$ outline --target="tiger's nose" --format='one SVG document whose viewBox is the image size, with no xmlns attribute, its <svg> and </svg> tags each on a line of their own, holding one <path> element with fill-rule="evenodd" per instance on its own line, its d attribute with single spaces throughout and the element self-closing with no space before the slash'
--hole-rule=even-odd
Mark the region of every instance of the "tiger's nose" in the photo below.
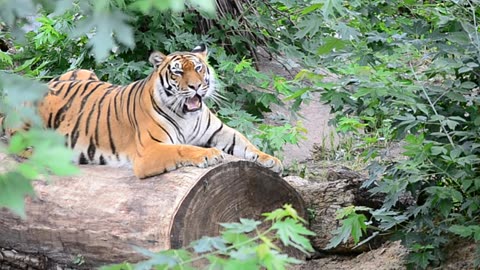
<svg viewBox="0 0 480 270">
<path fill-rule="evenodd" d="M 194 90 L 195 90 L 195 91 L 199 89 L 201 85 L 201 83 L 197 83 L 199 84 L 188 84 L 189 89 Z"/>
</svg>

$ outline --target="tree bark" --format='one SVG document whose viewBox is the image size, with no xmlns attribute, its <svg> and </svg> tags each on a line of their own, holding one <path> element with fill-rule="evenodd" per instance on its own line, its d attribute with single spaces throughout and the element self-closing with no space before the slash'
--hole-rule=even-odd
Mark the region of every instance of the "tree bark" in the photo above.
<svg viewBox="0 0 480 270">
<path fill-rule="evenodd" d="M 172 172 L 142 180 L 137 179 L 130 169 L 122 169 L 103 166 L 82 166 L 80 176 L 70 177 L 51 177 L 52 181 L 33 181 L 36 197 L 26 199 L 27 218 L 23 220 L 4 209 L 0 209 L 0 247 L 10 250 L 15 250 L 25 254 L 39 254 L 47 258 L 49 262 L 80 268 L 90 268 L 104 264 L 125 261 L 135 262 L 144 258 L 133 250 L 132 245 L 155 251 L 182 247 L 203 236 L 218 236 L 220 222 L 237 222 L 240 217 L 261 219 L 261 214 L 278 208 L 287 203 L 291 203 L 302 216 L 306 216 L 304 202 L 297 192 L 279 176 L 269 170 L 250 162 L 234 160 L 214 167 L 204 169 L 192 167 L 184 167 Z M 80 266 L 74 265 L 75 258 L 80 258 L 85 262 Z"/>
<path fill-rule="evenodd" d="M 360 174 L 345 167 L 339 168 L 332 167 L 324 171 L 320 179 L 307 180 L 296 176 L 291 176 L 285 177 L 285 180 L 301 194 L 309 211 L 309 215 L 310 229 L 317 234 L 311 238 L 312 244 L 317 251 L 332 253 L 359 253 L 371 249 L 371 247 L 367 245 L 359 247 L 353 250 L 355 245 L 352 240 L 335 248 L 331 249 L 325 249 L 330 240 L 334 236 L 333 232 L 342 225 L 336 218 L 336 211 L 341 208 L 353 205 L 370 207 L 376 209 L 382 205 L 382 198 L 376 196 L 372 196 L 366 189 L 362 189 L 361 185 L 366 178 Z"/>
</svg>

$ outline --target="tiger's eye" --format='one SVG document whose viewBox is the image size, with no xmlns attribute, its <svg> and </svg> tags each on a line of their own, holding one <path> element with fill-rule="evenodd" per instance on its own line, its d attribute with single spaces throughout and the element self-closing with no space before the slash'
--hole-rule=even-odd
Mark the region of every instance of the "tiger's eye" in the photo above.
<svg viewBox="0 0 480 270">
<path fill-rule="evenodd" d="M 181 70 L 172 70 L 172 73 L 178 76 L 182 76 L 183 75 L 183 71 Z"/>
</svg>

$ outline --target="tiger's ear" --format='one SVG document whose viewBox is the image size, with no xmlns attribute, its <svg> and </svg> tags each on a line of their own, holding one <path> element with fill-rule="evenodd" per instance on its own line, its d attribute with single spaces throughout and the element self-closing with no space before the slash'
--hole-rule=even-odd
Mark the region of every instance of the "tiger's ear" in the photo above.
<svg viewBox="0 0 480 270">
<path fill-rule="evenodd" d="M 197 54 L 205 60 L 207 59 L 207 52 L 208 54 L 207 48 L 205 44 L 201 44 L 197 46 L 190 52 L 192 52 Z"/>
<path fill-rule="evenodd" d="M 160 52 L 156 51 L 155 51 L 150 55 L 149 60 L 149 62 L 152 63 L 155 68 L 156 68 L 161 65 L 161 63 L 165 60 L 166 56 Z"/>
</svg>

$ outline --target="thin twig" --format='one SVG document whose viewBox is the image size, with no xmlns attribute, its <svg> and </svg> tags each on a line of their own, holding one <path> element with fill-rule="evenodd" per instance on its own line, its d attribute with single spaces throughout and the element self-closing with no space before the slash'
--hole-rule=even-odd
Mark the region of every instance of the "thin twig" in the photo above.
<svg viewBox="0 0 480 270">
<path fill-rule="evenodd" d="M 424 86 L 420 83 L 421 88 L 429 104 L 436 116 L 440 116 L 435 108 L 435 107 L 427 93 L 427 92 Z M 440 120 L 438 120 L 440 124 L 443 131 L 447 137 L 452 147 L 455 147 L 455 145 L 450 135 L 449 135 L 444 123 Z M 414 76 L 418 83 L 419 82 L 421 81 L 419 79 L 413 68 L 412 64 L 410 63 L 409 65 Z"/>
</svg>

